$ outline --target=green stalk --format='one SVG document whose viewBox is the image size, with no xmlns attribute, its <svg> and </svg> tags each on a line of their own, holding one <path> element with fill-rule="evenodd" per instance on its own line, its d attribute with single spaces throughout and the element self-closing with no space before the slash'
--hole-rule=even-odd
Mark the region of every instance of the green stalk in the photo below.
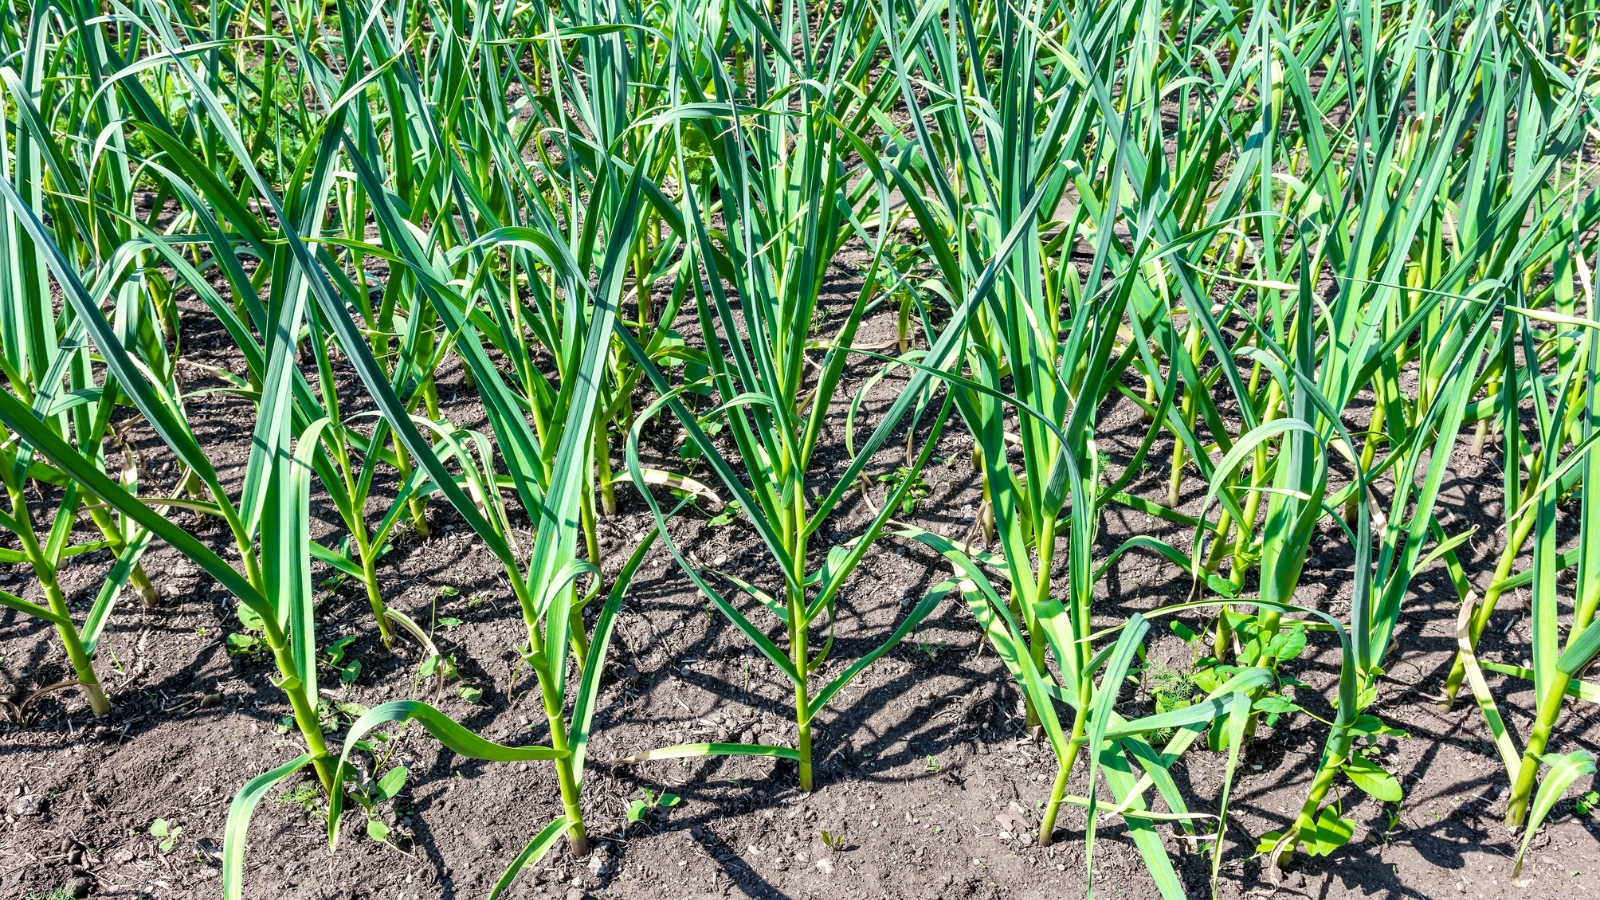
<svg viewBox="0 0 1600 900">
<path fill-rule="evenodd" d="M 1525 513 L 1511 532 L 1511 536 L 1501 553 L 1490 584 L 1479 607 L 1475 609 L 1469 632 L 1472 645 L 1476 646 L 1500 597 L 1505 589 L 1504 584 L 1510 577 L 1516 558 L 1533 530 L 1535 517 L 1530 513 Z M 1440 707 L 1447 710 L 1451 707 L 1465 677 L 1465 664 L 1458 652 L 1446 680 Z M 1530 470 L 1529 484 L 1537 483 L 1542 454 L 1537 454 Z"/>
<path fill-rule="evenodd" d="M 1171 458 L 1168 499 L 1168 508 L 1177 509 L 1181 502 L 1181 488 L 1185 449 L 1183 439 L 1175 439 Z M 1186 426 L 1192 431 L 1196 420 L 1198 392 L 1205 390 L 1200 385 L 1191 385 L 1185 392 L 1180 414 Z M 1200 330 L 1192 314 L 1183 350 L 1188 354 L 1191 365 L 1198 362 L 1201 353 Z"/>
<path fill-rule="evenodd" d="M 1477 422 L 1470 451 L 1473 456 L 1481 455 L 1493 427 L 1497 434 L 1499 418 L 1493 414 L 1481 416 Z M 1486 405 L 1492 408 L 1497 405 L 1496 401 L 1504 380 L 1496 371 L 1488 379 L 1484 386 Z M 1493 371 L 1498 369 L 1499 360 L 1498 357 L 1490 364 Z"/>
<path fill-rule="evenodd" d="M 307 695 L 286 636 L 274 622 L 264 620 L 265 638 L 282 679 L 279 684 L 290 703 L 293 718 L 305 744 L 325 796 L 332 796 L 336 789 L 335 772 L 336 761 L 328 752 L 318 713 L 316 699 Z"/>
<path fill-rule="evenodd" d="M 1213 573 L 1217 571 L 1229 548 L 1228 536 L 1232 532 L 1234 524 L 1231 513 L 1224 509 L 1219 516 L 1215 533 L 1212 537 L 1205 561 L 1204 566 L 1205 571 Z M 1242 526 L 1238 531 L 1242 535 L 1248 533 Z M 1236 548 L 1238 543 L 1237 538 L 1232 544 Z"/>
<path fill-rule="evenodd" d="M 7 465 L 4 476 L 13 514 L 7 523 L 17 538 L 46 598 L 49 611 L 57 618 L 54 623 L 77 680 L 83 687 L 92 713 L 97 717 L 109 713 L 111 705 L 102 688 L 81 638 L 57 579 L 57 565 L 41 546 L 34 530 L 32 516 L 26 500 L 24 483 L 14 477 L 14 471 Z M 68 490 L 66 507 L 58 515 L 73 516 L 78 503 L 78 493 Z"/>
<path fill-rule="evenodd" d="M 653 297 L 651 290 L 648 244 L 652 229 L 640 228 L 634 247 L 633 261 L 635 290 L 638 313 L 638 328 L 642 334 L 654 325 Z M 614 502 L 607 515 L 615 515 Z"/>
<path fill-rule="evenodd" d="M 900 301 L 896 325 L 896 329 L 899 351 L 902 355 L 909 353 L 911 348 L 911 315 L 912 305 L 910 293 L 904 293 Z"/>
<path fill-rule="evenodd" d="M 610 449 L 605 422 L 597 422 L 595 430 L 594 449 L 601 502 L 601 510 L 606 519 L 617 516 L 618 509 L 613 480 L 613 472 L 610 459 Z M 594 555 L 597 564 L 599 557 Z"/>
<path fill-rule="evenodd" d="M 791 626 L 791 659 L 797 669 L 798 677 L 795 687 L 795 697 L 797 728 L 798 778 L 800 790 L 805 793 L 813 791 L 811 715 L 807 668 L 809 660 L 807 627 L 803 621 L 805 609 L 804 591 L 791 589 L 789 593 L 789 606 Z"/>
<path fill-rule="evenodd" d="M 1352 739 L 1348 728 L 1336 724 L 1325 748 L 1323 756 L 1306 798 L 1292 826 L 1291 833 L 1302 836 L 1315 834 L 1318 814 L 1343 764 L 1349 755 Z M 1288 849 L 1293 850 L 1292 843 Z"/>
<path fill-rule="evenodd" d="M 102 507 L 92 506 L 87 510 L 96 527 L 109 543 L 112 553 L 120 558 L 126 551 L 127 543 L 121 531 L 116 525 L 112 518 Z M 159 593 L 150 581 L 141 563 L 134 565 L 129 577 L 129 582 L 145 608 L 152 608 L 160 605 Z"/>
<path fill-rule="evenodd" d="M 804 567 L 807 539 L 805 506 L 797 478 L 788 494 L 788 550 L 794 567 L 786 575 L 786 595 L 788 602 L 790 657 L 796 671 L 795 692 L 799 788 L 808 794 L 813 788 L 811 720 L 812 714 L 809 686 L 809 628 Z"/>
<path fill-rule="evenodd" d="M 42 558 L 36 541 L 23 538 L 24 550 L 28 555 L 36 576 L 45 593 L 51 611 L 67 621 L 56 626 L 77 679 L 83 687 L 92 713 L 97 717 L 109 713 L 111 707 L 75 628 L 71 626 L 71 614 L 52 567 Z"/>
<path fill-rule="evenodd" d="M 386 603 L 383 599 L 376 569 L 375 555 L 363 528 L 356 528 L 351 531 L 360 558 L 363 585 L 385 649 L 393 649 L 394 645 L 393 631 L 388 619 Z"/>
<path fill-rule="evenodd" d="M 413 497 L 408 503 L 413 529 L 419 539 L 425 539 L 431 534 L 426 517 L 426 501 L 420 497 Z M 398 477 L 403 482 L 411 477 L 414 469 L 409 453 L 396 435 L 393 446 Z"/>
<path fill-rule="evenodd" d="M 1054 514 L 1046 514 L 1037 532 L 1038 575 L 1035 590 L 1035 597 L 1046 598 L 1050 596 L 1055 553 L 1056 518 Z M 1023 617 L 1028 632 L 1030 657 L 1035 668 L 1044 672 L 1048 640 L 1032 609 L 1025 611 Z M 1025 726 L 1030 729 L 1038 727 L 1042 722 L 1029 694 L 1025 693 Z"/>
<path fill-rule="evenodd" d="M 534 661 L 543 705 L 550 731 L 551 747 L 559 753 L 569 753 L 567 726 L 562 701 L 552 680 L 544 670 L 542 662 L 548 661 L 543 634 L 537 619 L 525 621 L 529 640 L 529 657 Z M 571 824 L 568 839 L 573 855 L 580 859 L 589 857 L 590 849 L 580 801 L 579 780 L 570 755 L 554 760 L 564 812 Z M 532 608 L 533 601 L 519 579 L 513 578 L 512 584 L 525 610 Z"/>
<path fill-rule="evenodd" d="M 1514 779 L 1505 819 L 1505 826 L 1514 833 L 1525 823 L 1539 770 L 1545 763 L 1544 756 L 1555 725 L 1562 712 L 1562 706 L 1571 677 L 1557 669 L 1548 673 L 1548 683 L 1539 686 L 1535 720 Z"/>
<path fill-rule="evenodd" d="M 1052 846 L 1055 826 L 1071 772 L 1083 746 L 1088 706 L 1081 702 L 1075 710 L 1070 733 L 1070 741 L 1064 758 L 1058 759 L 1058 771 L 1042 817 L 1038 842 L 1041 847 Z"/>
<path fill-rule="evenodd" d="M 1364 435 L 1365 440 L 1360 455 L 1360 467 L 1362 471 L 1371 471 L 1375 460 L 1376 446 L 1383 435 L 1381 428 L 1384 397 L 1384 380 L 1381 378 L 1374 380 L 1373 389 L 1375 396 L 1366 431 Z M 1356 522 L 1359 503 L 1363 502 L 1362 498 L 1353 492 L 1347 500 L 1343 510 L 1343 516 L 1347 525 L 1352 525 Z"/>
<path fill-rule="evenodd" d="M 982 538 L 985 544 L 992 544 L 996 536 L 996 525 L 993 512 L 992 489 L 983 459 L 983 451 L 975 441 L 971 456 L 972 466 L 980 475 L 982 498 L 978 515 Z"/>
</svg>

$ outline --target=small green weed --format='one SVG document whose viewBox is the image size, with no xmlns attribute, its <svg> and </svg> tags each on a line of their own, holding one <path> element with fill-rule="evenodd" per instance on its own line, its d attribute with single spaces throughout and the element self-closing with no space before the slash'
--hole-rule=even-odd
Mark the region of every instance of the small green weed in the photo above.
<svg viewBox="0 0 1600 900">
<path fill-rule="evenodd" d="M 902 516 L 909 516 L 913 514 L 919 501 L 928 497 L 932 490 L 919 471 L 915 472 L 903 465 L 892 473 L 879 476 L 878 481 L 886 485 L 891 493 L 909 478 L 909 483 L 900 502 L 899 511 Z"/>
<path fill-rule="evenodd" d="M 676 795 L 665 792 L 658 795 L 646 789 L 642 791 L 643 799 L 635 799 L 629 804 L 626 814 L 629 824 L 639 822 L 646 818 L 652 811 L 676 806 L 682 799 Z"/>
<path fill-rule="evenodd" d="M 1593 814 L 1596 809 L 1600 809 L 1600 791 L 1591 790 L 1577 799 L 1574 806 L 1576 812 L 1580 815 L 1587 816 Z"/>
<path fill-rule="evenodd" d="M 322 815 L 324 807 L 320 790 L 316 783 L 307 781 L 274 797 L 272 803 L 274 809 L 280 809 L 291 805 L 296 806 L 309 815 Z"/>
<path fill-rule="evenodd" d="M 1168 713 L 1190 706 L 1196 689 L 1194 681 L 1189 674 L 1168 668 L 1158 661 L 1145 670 L 1145 689 L 1153 699 L 1156 714 Z M 1171 729 L 1163 729 L 1155 735 L 1157 745 L 1170 739 L 1173 733 Z"/>
<path fill-rule="evenodd" d="M 157 818 L 149 828 L 149 834 L 160 841 L 159 848 L 162 853 L 168 853 L 175 847 L 183 831 L 181 826 L 168 823 L 165 819 Z"/>
</svg>

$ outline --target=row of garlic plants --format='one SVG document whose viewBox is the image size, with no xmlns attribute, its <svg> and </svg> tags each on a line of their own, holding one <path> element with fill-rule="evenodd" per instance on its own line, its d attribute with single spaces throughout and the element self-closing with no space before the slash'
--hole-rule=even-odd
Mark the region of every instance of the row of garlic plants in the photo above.
<svg viewBox="0 0 1600 900">
<path fill-rule="evenodd" d="M 1090 854 L 1100 820 L 1121 819 L 1164 897 L 1185 895 L 1157 826 L 1209 843 L 1216 877 L 1236 760 L 1262 723 L 1303 714 L 1288 665 L 1314 640 L 1340 661 L 1321 761 L 1296 819 L 1260 842 L 1273 870 L 1294 851 L 1330 854 L 1352 835 L 1337 786 L 1401 803 L 1400 782 L 1363 747 L 1390 733 L 1375 704 L 1418 571 L 1443 565 L 1461 596 L 1460 653 L 1444 701 L 1468 684 L 1505 763 L 1512 791 L 1506 825 L 1530 834 L 1593 756 L 1549 753 L 1564 705 L 1600 696 L 1580 675 L 1600 647 L 1600 506 L 1590 493 L 1596 425 L 1595 62 L 1592 3 L 1081 0 L 929 0 L 475 3 L 231 0 L 200 8 L 117 0 L 15 0 L 4 5 L 0 335 L 3 340 L 7 562 L 27 566 L 37 585 L 0 603 L 52 625 L 94 715 L 111 709 L 94 667 L 98 642 L 124 595 L 159 602 L 141 556 L 162 540 L 229 590 L 258 626 L 307 752 L 243 787 L 228 822 L 224 893 L 241 897 L 245 830 L 256 802 L 308 766 L 326 794 L 332 842 L 346 802 L 379 803 L 396 789 L 360 759 L 374 730 L 414 720 L 454 752 L 489 760 L 544 760 L 555 770 L 564 809 L 509 865 L 495 893 L 563 837 L 585 855 L 584 759 L 610 635 L 633 572 L 658 538 L 688 578 L 794 688 L 795 743 L 649 747 L 630 761 L 720 755 L 783 757 L 812 790 L 812 725 L 834 695 L 947 601 L 962 603 L 1007 666 L 1059 765 L 1038 840 L 1049 844 L 1062 805 L 1085 809 Z M 336 735 L 319 714 L 314 564 L 359 584 L 385 645 L 429 634 L 384 599 L 382 558 L 404 532 L 427 536 L 429 508 L 449 507 L 504 567 L 526 627 L 516 649 L 540 687 L 548 744 L 512 747 L 485 740 L 418 700 L 386 703 Z M 868 654 L 828 668 L 838 593 L 882 541 L 921 544 L 951 571 Z M 1502 550 L 1492 574 L 1468 570 L 1437 502 L 1459 454 L 1498 454 L 1505 472 Z M 686 496 L 716 494 L 736 504 L 783 581 L 777 594 L 697 563 L 673 538 Z M 900 511 L 944 433 L 967 432 L 984 501 L 966 538 L 921 529 Z M 1191 642 L 1196 696 L 1178 708 L 1139 713 L 1118 697 L 1157 622 Z M 1099 584 L 1128 553 L 1154 554 L 1186 574 L 1189 596 L 1105 625 Z M 246 397 L 256 413 L 243 477 L 224 478 L 204 437 L 207 393 Z M 1533 599 L 1531 666 L 1479 660 L 1476 647 L 1502 594 L 1524 587 Z M 1338 617 L 1302 602 L 1304 560 L 1328 533 L 1350 547 L 1350 612 Z M 618 483 L 641 492 L 657 524 L 608 578 L 596 524 L 616 512 Z M 1223 786 L 1212 810 L 1194 809 L 1170 771 L 1197 742 L 1225 754 Z M 184 339 L 196 314 L 233 342 L 238 367 L 209 369 L 215 388 L 190 389 Z M 1533 732 L 1510 734 L 1484 672 L 1534 683 Z M 487 430 L 463 428 L 441 412 L 436 377 L 448 365 L 475 391 Z M 86 614 L 72 611 L 56 573 L 78 556 L 111 561 Z M 1143 534 L 1109 547 L 1099 532 L 1111 505 L 1169 522 L 1180 544 Z M 903 464 L 863 527 L 841 527 L 880 451 Z M 899 391 L 858 445 L 847 375 Z M 821 300 L 847 247 L 869 259 L 843 316 L 824 315 Z M 697 468 L 643 459 L 641 435 L 670 421 L 683 430 Z M 1115 406 L 1142 414 L 1137 450 L 1119 466 L 1098 448 Z M 313 492 L 339 514 L 341 541 L 311 540 Z M 814 461 L 844 417 L 849 463 L 836 472 Z M 220 520 L 227 539 L 201 540 L 175 523 L 175 510 Z M 893 346 L 862 346 L 857 330 L 879 313 L 896 322 Z M 170 459 L 175 475 L 152 480 L 140 453 Z M 1579 544 L 1561 549 L 1557 523 L 1579 519 Z"/>
</svg>

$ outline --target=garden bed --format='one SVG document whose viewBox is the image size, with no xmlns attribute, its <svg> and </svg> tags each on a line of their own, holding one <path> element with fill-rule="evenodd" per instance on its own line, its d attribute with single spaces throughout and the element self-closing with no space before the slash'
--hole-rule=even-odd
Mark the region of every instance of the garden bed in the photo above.
<svg viewBox="0 0 1600 900">
<path fill-rule="evenodd" d="M 607 668 L 585 787 L 597 852 L 577 861 L 563 848 L 522 876 L 507 897 L 922 898 L 1072 896 L 1085 886 L 1082 811 L 1064 812 L 1054 848 L 1033 841 L 1055 768 L 1049 746 L 1022 728 L 1017 689 L 960 604 L 946 601 L 905 643 L 865 672 L 820 719 L 817 791 L 799 793 L 792 762 L 745 759 L 655 761 L 620 769 L 610 763 L 640 749 L 695 740 L 792 741 L 794 729 L 781 679 L 705 601 L 658 545 L 630 589 Z M 11 794 L 0 862 L 6 896 L 45 898 L 78 882 L 103 897 L 196 898 L 217 896 L 223 827 L 236 786 L 300 753 L 263 660 L 229 655 L 226 635 L 240 630 L 230 596 L 171 550 L 157 545 L 146 558 L 170 605 L 120 615 L 103 645 L 115 712 L 95 721 L 70 692 L 39 699 L 0 736 L 0 782 Z M 1517 843 L 1502 825 L 1506 791 L 1480 715 L 1468 697 L 1441 713 L 1434 700 L 1453 656 L 1456 601 L 1438 567 L 1416 579 L 1376 712 L 1410 737 L 1386 739 L 1383 764 L 1402 778 L 1407 796 L 1398 813 L 1352 789 L 1344 793 L 1358 828 L 1350 844 L 1327 858 L 1297 857 L 1278 892 L 1281 896 L 1506 897 Z M 395 751 L 410 773 L 390 845 L 365 839 L 355 819 L 330 860 L 314 781 L 291 784 L 263 803 L 251 825 L 246 897 L 382 899 L 480 897 L 560 803 L 552 771 L 537 765 L 465 761 L 414 728 Z M 419 679 L 420 649 L 409 640 L 387 653 L 364 622 L 371 614 L 356 586 L 332 590 L 321 615 L 326 642 L 353 635 L 345 657 L 363 663 L 355 683 L 326 690 L 329 700 L 368 707 L 407 696 L 432 701 L 480 735 L 511 745 L 548 740 L 530 678 L 510 679 L 521 618 L 495 562 L 448 509 L 432 509 L 433 535 L 404 538 L 382 566 L 385 596 L 418 622 L 436 622 L 438 643 L 459 662 L 459 680 Z M 1261 732 L 1241 761 L 1221 875 L 1222 897 L 1269 892 L 1254 839 L 1291 821 L 1322 750 L 1326 727 L 1302 715 Z M 836 658 L 849 661 L 874 646 L 949 567 L 920 546 L 885 540 L 842 594 Z M 1581 896 L 1600 869 L 1600 818 L 1575 814 L 1567 799 L 1534 844 L 1530 893 L 1556 886 Z M 909 519 L 936 531 L 965 534 L 980 500 L 966 435 L 949 431 L 924 476 L 931 490 Z M 1480 573 L 1497 557 L 1495 466 L 1460 446 L 1441 508 L 1451 527 L 1482 526 L 1462 564 Z M 1162 559 L 1130 557 L 1097 591 L 1097 614 L 1110 624 L 1188 593 L 1188 576 Z M 674 522 L 685 552 L 754 580 L 763 576 L 748 527 L 691 515 Z M 3 613 L 0 652 L 13 697 L 62 677 L 42 627 Z M 1138 854 L 1116 826 L 1101 826 L 1095 849 L 1096 890 L 1125 898 L 1158 897 Z M 1307 566 L 1301 602 L 1338 615 L 1348 609 L 1350 550 L 1330 534 Z M 652 521 L 639 497 L 623 489 L 619 516 L 601 523 L 611 572 Z M 1178 767 L 1187 794 L 1200 809 L 1215 804 L 1225 755 L 1200 748 Z M 1181 539 L 1179 529 L 1130 510 L 1110 510 L 1099 543 L 1108 550 L 1136 533 Z M 1209 894 L 1210 859 L 1168 832 L 1166 840 L 1192 897 Z M 1323 635 L 1292 673 L 1325 692 L 1336 677 L 1338 652 Z M 1527 612 L 1504 608 L 1483 646 L 1490 658 L 1527 644 Z M 1557 751 L 1597 745 L 1600 714 L 1580 706 L 1563 718 Z M 1140 436 L 1137 410 L 1125 402 L 1106 415 L 1108 454 L 1130 453 Z M 1172 634 L 1152 640 L 1151 658 L 1178 672 L 1188 667 L 1191 648 Z M 626 809 L 648 792 L 682 798 L 630 824 Z M 66 583 L 75 598 L 93 597 L 94 559 Z M 1507 709 L 1531 708 L 1531 691 L 1502 679 Z M 246 405 L 217 420 L 247 440 Z M 193 346 L 227 354 L 197 319 Z M 458 371 L 441 379 L 441 396 L 466 398 Z M 893 397 L 893 381 L 874 387 L 869 410 Z M 892 336 L 893 320 L 880 316 L 862 330 Z M 1150 708 L 1149 690 L 1124 692 L 1130 706 Z M 473 403 L 463 399 L 449 414 L 470 424 Z M 149 833 L 156 818 L 167 822 L 173 845 Z M 894 469 L 895 451 L 882 452 L 878 474 Z M 866 514 L 858 495 L 845 527 Z M 463 686 L 483 692 L 477 704 L 461 697 Z M 1160 489 L 1163 471 L 1140 477 Z"/>
</svg>

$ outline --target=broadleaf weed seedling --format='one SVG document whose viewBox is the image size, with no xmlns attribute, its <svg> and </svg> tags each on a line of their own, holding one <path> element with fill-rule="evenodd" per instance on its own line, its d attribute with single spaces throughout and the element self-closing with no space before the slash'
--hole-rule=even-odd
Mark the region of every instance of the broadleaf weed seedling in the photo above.
<svg viewBox="0 0 1600 900">
<path fill-rule="evenodd" d="M 681 801 L 680 797 L 669 792 L 664 792 L 657 794 L 646 789 L 642 789 L 643 798 L 632 800 L 627 807 L 626 814 L 627 821 L 631 824 L 640 822 L 657 810 L 664 810 L 678 805 Z"/>
<path fill-rule="evenodd" d="M 162 854 L 170 853 L 177 844 L 184 830 L 181 825 L 169 824 L 165 819 L 158 818 L 153 821 L 148 830 L 149 835 L 159 841 L 158 848 Z"/>
</svg>

